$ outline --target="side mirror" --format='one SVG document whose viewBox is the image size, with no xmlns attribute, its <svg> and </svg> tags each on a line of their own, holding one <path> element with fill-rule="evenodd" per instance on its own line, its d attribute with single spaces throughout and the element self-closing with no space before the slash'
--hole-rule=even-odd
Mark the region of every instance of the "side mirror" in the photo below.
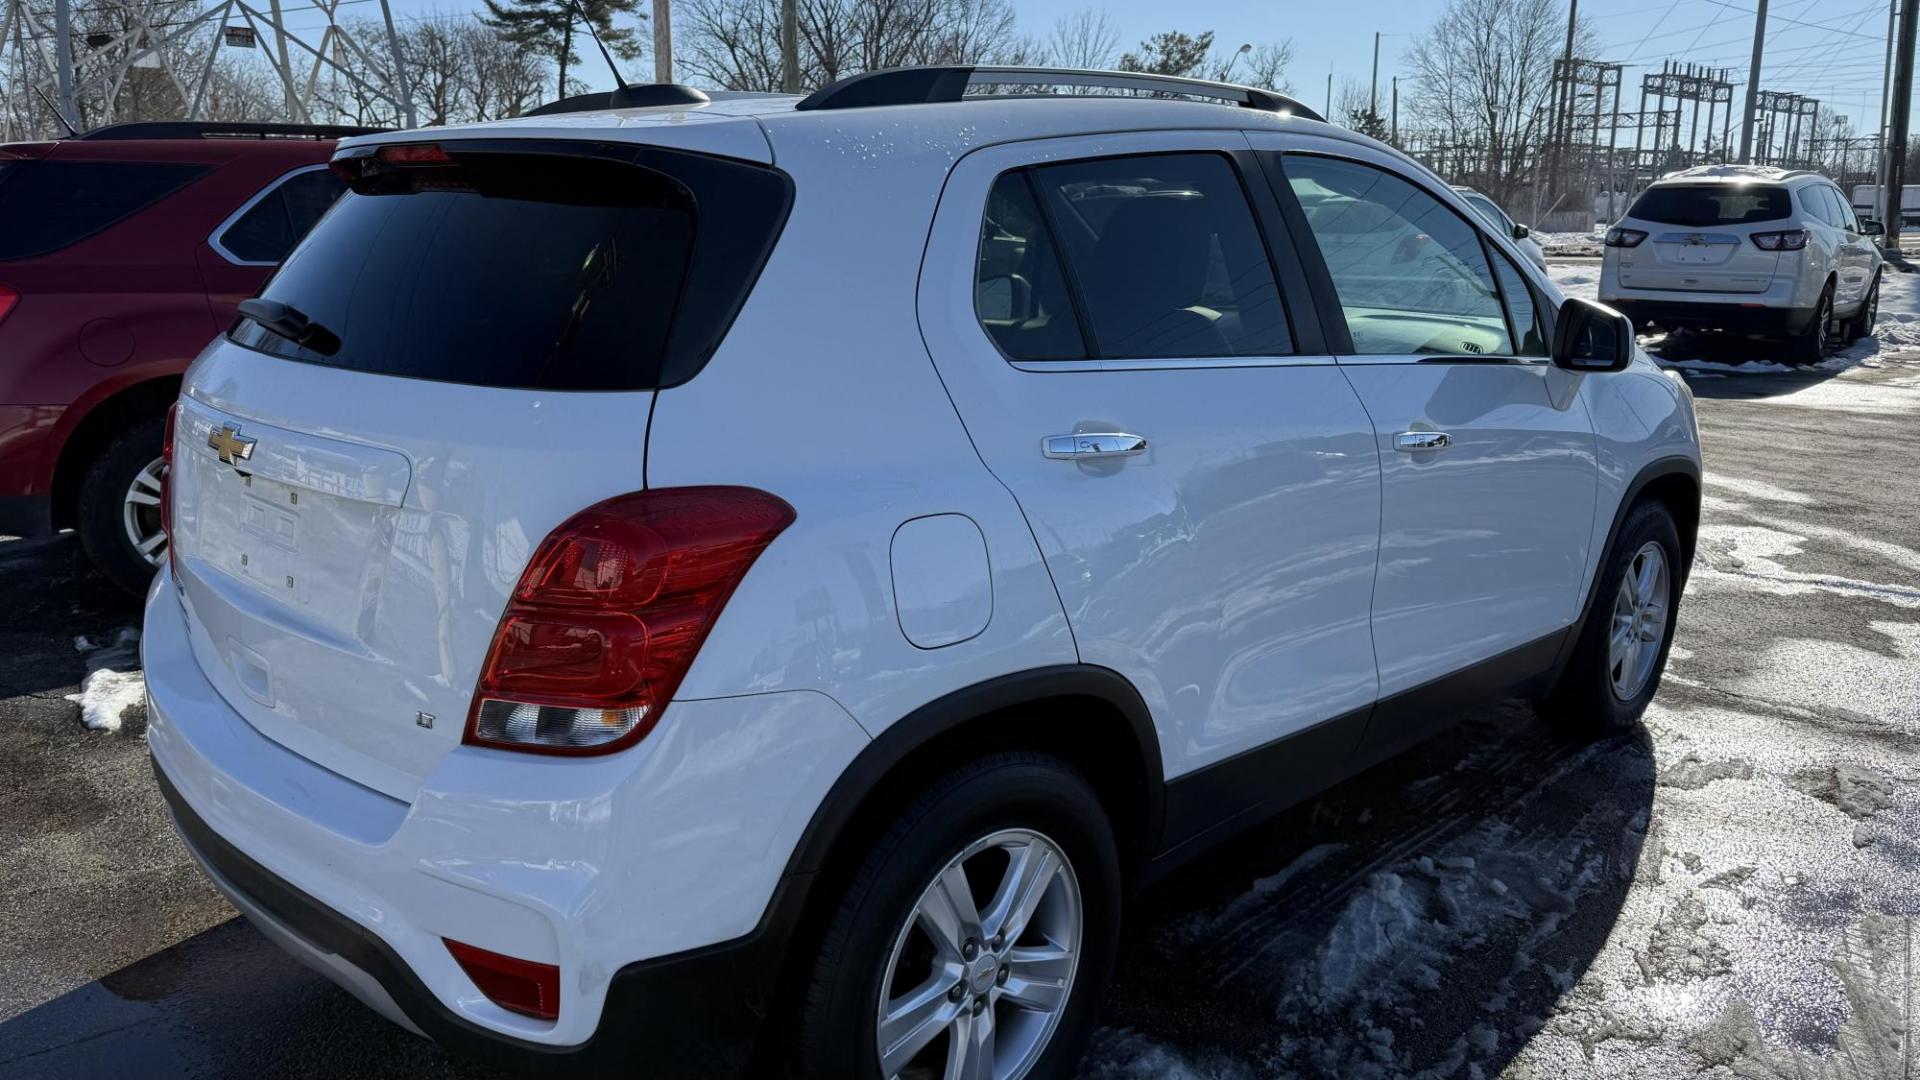
<svg viewBox="0 0 1920 1080">
<path fill-rule="evenodd" d="M 1634 346 L 1634 327 L 1626 316 L 1601 304 L 1577 298 L 1569 298 L 1560 307 L 1556 323 L 1551 358 L 1554 365 L 1566 370 L 1585 373 L 1623 371 L 1631 362 Z"/>
<path fill-rule="evenodd" d="M 1885 227 L 1879 220 L 1863 218 L 1859 221 L 1860 236 L 1880 236 L 1885 234 Z"/>
<path fill-rule="evenodd" d="M 1530 236 L 1532 231 L 1529 226 L 1517 223 L 1513 225 L 1512 234 L 1514 239 L 1524 239 Z"/>
</svg>

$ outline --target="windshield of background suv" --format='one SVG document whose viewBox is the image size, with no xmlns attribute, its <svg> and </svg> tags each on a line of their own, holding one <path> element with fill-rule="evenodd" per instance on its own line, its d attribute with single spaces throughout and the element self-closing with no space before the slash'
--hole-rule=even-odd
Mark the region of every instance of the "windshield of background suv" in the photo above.
<svg viewBox="0 0 1920 1080">
<path fill-rule="evenodd" d="M 1644 192 L 1629 210 L 1627 216 L 1649 222 L 1694 227 L 1740 225 L 1789 218 L 1792 212 L 1789 191 L 1778 186 L 1732 185 L 1657 185 Z"/>
<path fill-rule="evenodd" d="M 785 217 L 792 190 L 783 173 L 751 164 L 633 145 L 548 144 L 537 150 L 448 142 L 441 157 L 419 167 L 348 158 L 342 167 L 364 170 L 324 219 L 297 245 L 261 293 L 261 300 L 286 307 L 288 323 L 241 318 L 229 335 L 236 344 L 285 358 L 368 373 L 513 389 L 620 391 L 657 389 L 691 379 L 719 342 L 749 291 Z M 315 328 L 313 336 L 285 332 L 285 325 Z"/>
</svg>

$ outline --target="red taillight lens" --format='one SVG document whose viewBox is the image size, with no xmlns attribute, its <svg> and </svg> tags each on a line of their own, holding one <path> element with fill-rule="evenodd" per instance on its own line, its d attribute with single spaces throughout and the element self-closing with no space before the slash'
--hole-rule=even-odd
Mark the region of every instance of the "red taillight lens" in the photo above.
<svg viewBox="0 0 1920 1080">
<path fill-rule="evenodd" d="M 164 427 L 162 450 L 162 462 L 159 497 L 161 530 L 168 538 L 168 557 L 171 565 L 173 556 L 172 533 L 173 516 L 171 472 L 173 463 L 178 406 L 177 400 L 168 410 Z"/>
<path fill-rule="evenodd" d="M 19 295 L 18 291 L 6 285 L 0 285 L 0 322 L 5 320 L 18 303 Z"/>
<path fill-rule="evenodd" d="M 1760 249 L 1772 251 L 1805 249 L 1809 234 L 1805 229 L 1756 233 L 1750 235 L 1752 240 Z"/>
<path fill-rule="evenodd" d="M 690 487 L 653 490 L 615 497 L 573 516 L 545 539 L 523 573 L 498 628 L 479 681 L 465 734 L 466 743 L 535 752 L 584 754 L 608 752 L 632 744 L 653 728 L 734 588 L 768 544 L 794 519 L 790 505 L 766 492 L 738 487 Z"/>
<path fill-rule="evenodd" d="M 1604 241 L 1605 247 L 1630 248 L 1636 247 L 1645 240 L 1648 234 L 1644 231 L 1617 227 L 1608 228 Z"/>
<path fill-rule="evenodd" d="M 545 1020 L 556 1020 L 559 1013 L 559 970 L 557 966 L 524 960 L 493 952 L 443 937 L 446 947 L 478 989 L 490 1000 L 504 1009 Z"/>
</svg>

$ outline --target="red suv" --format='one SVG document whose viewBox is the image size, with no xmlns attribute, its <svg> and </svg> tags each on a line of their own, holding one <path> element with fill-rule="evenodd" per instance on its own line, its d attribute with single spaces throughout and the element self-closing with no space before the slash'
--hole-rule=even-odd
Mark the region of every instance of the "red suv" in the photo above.
<svg viewBox="0 0 1920 1080">
<path fill-rule="evenodd" d="M 158 496 L 164 418 L 188 362 L 235 318 L 234 306 L 255 293 L 276 265 L 345 187 L 325 167 L 337 139 L 368 128 L 163 122 L 114 125 L 61 141 L 0 145 L 0 535 L 34 536 L 73 527 L 94 562 L 120 585 L 142 592 L 165 553 Z"/>
</svg>

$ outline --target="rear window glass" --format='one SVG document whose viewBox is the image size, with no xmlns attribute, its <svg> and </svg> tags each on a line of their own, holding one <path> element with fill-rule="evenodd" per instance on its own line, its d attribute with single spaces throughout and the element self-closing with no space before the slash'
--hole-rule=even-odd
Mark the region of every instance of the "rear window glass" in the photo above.
<svg viewBox="0 0 1920 1080">
<path fill-rule="evenodd" d="M 0 261 L 47 254 L 90 237 L 192 182 L 207 171 L 207 166 L 191 164 L 40 160 L 11 163 L 0 175 Z"/>
<path fill-rule="evenodd" d="M 1735 225 L 1783 219 L 1791 216 L 1791 197 L 1786 189 L 1774 186 L 1724 185 L 1676 185 L 1648 188 L 1633 205 L 1628 216 L 1650 222 L 1696 227 Z"/>
<path fill-rule="evenodd" d="M 239 344 L 291 359 L 371 373 L 507 388 L 596 391 L 653 389 L 689 379 L 718 344 L 759 272 L 792 198 L 784 175 L 761 167 L 651 148 L 561 145 L 540 152 L 445 144 L 453 163 L 385 169 L 383 178 L 360 181 L 294 250 L 262 292 L 262 299 L 284 304 L 325 334 L 305 336 L 305 347 L 248 318 L 239 319 L 230 337 Z"/>
</svg>

